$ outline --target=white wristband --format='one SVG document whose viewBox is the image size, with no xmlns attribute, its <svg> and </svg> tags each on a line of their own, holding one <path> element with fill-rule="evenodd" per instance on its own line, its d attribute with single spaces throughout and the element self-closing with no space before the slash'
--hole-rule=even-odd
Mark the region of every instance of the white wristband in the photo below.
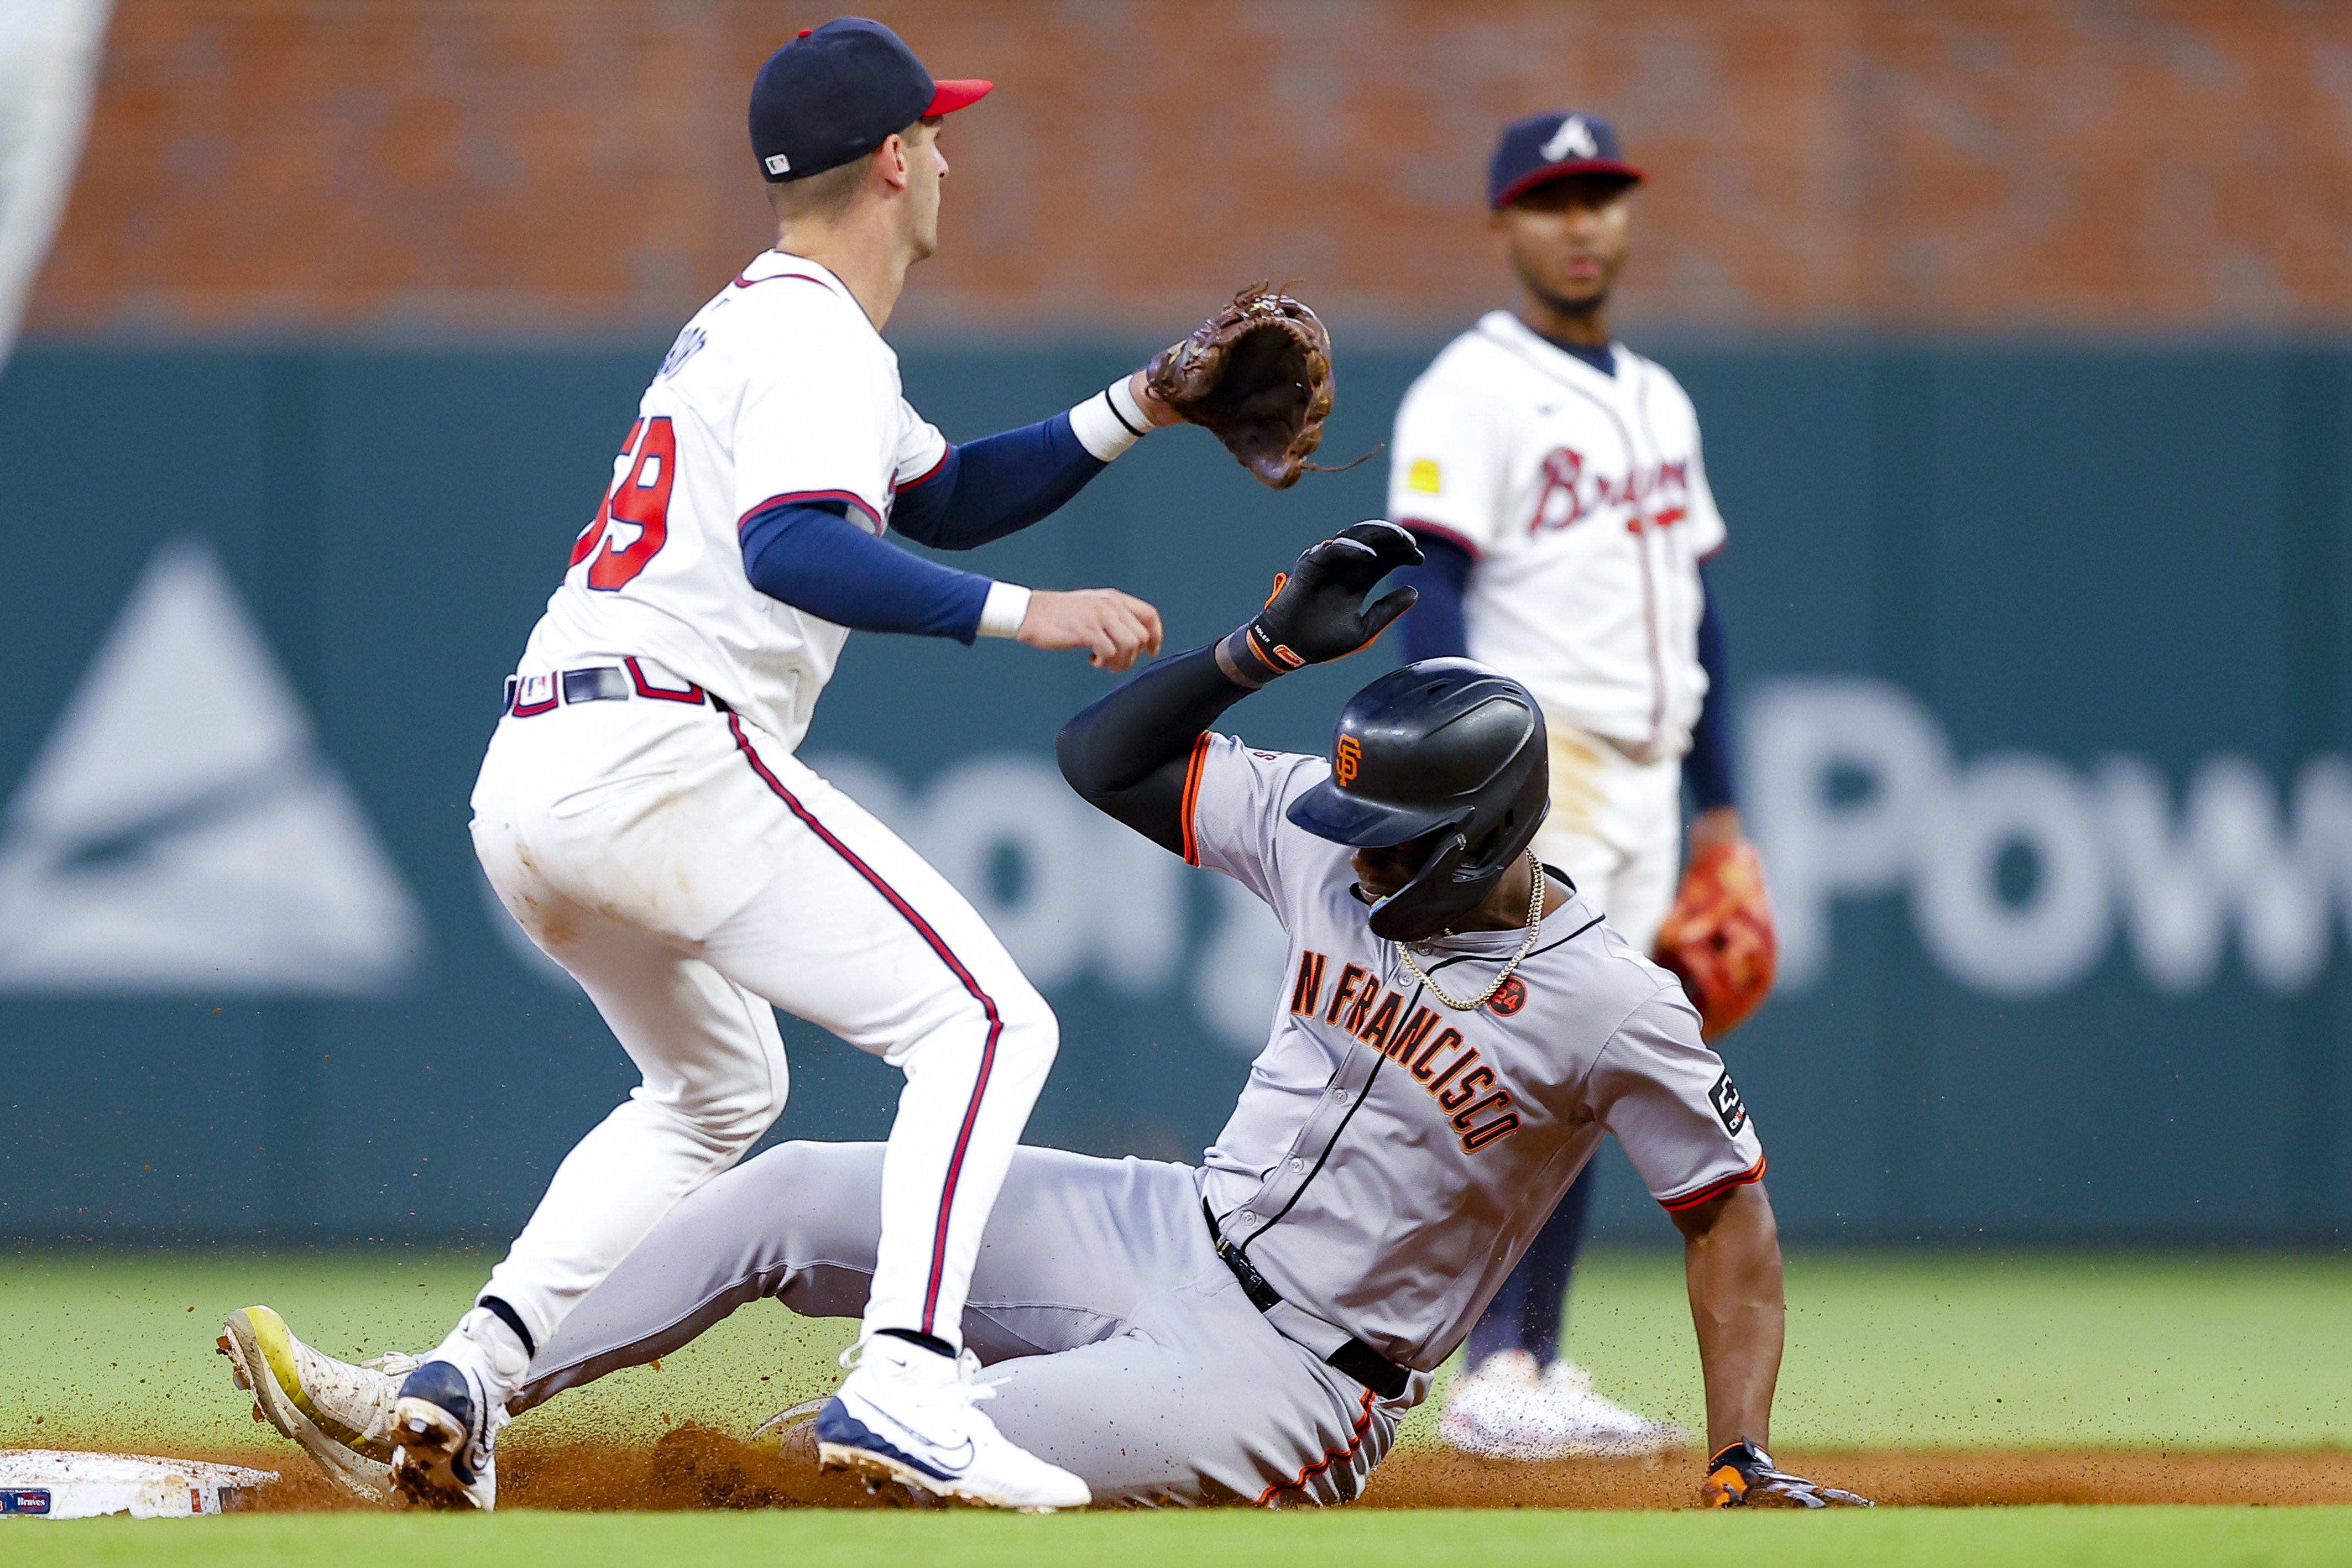
<svg viewBox="0 0 2352 1568">
<path fill-rule="evenodd" d="M 1123 453 L 1153 426 L 1132 394 L 1129 377 L 1123 376 L 1102 393 L 1089 398 L 1069 410 L 1073 431 L 1086 449 L 1099 461 L 1108 462 Z"/>
<path fill-rule="evenodd" d="M 999 581 L 992 583 L 978 624 L 978 636 L 1003 638 L 1015 637 L 1026 615 L 1033 591 L 1024 586 Z"/>
</svg>

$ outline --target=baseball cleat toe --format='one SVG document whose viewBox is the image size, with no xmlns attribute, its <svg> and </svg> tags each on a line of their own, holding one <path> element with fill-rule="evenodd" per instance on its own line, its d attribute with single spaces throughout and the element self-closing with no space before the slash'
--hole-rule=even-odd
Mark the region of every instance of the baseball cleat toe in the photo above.
<svg viewBox="0 0 2352 1568">
<path fill-rule="evenodd" d="M 487 1405 L 478 1379 L 448 1361 L 431 1361 L 419 1365 L 403 1384 L 393 1415 L 393 1481 L 400 1495 L 415 1506 L 436 1510 L 491 1510 L 495 1503 L 495 1470 Z"/>
<path fill-rule="evenodd" d="M 296 1339 L 278 1313 L 265 1306 L 253 1306 L 229 1314 L 215 1342 L 219 1352 L 229 1360 L 236 1386 L 253 1396 L 253 1415 L 299 1445 L 337 1486 L 370 1501 L 391 1500 L 389 1419 L 394 1383 L 387 1373 L 335 1360 Z"/>
</svg>

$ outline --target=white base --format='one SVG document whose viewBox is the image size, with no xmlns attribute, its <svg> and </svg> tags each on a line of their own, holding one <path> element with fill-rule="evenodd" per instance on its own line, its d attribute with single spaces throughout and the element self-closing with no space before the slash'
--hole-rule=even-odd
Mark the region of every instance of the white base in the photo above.
<svg viewBox="0 0 2352 1568">
<path fill-rule="evenodd" d="M 0 1449 L 0 1517 L 78 1519 L 129 1512 L 134 1518 L 180 1518 L 218 1514 L 238 1507 L 240 1490 L 278 1479 L 278 1473 L 213 1463 L 140 1456 L 62 1451 Z"/>
</svg>

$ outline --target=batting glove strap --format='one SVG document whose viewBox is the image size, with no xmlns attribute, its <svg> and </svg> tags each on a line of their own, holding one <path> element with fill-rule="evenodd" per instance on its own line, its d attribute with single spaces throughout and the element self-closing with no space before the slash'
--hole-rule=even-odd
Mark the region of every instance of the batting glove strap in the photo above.
<svg viewBox="0 0 2352 1568">
<path fill-rule="evenodd" d="M 1296 669 L 1309 662 L 1279 640 L 1260 616 L 1224 637 L 1216 645 L 1215 657 L 1219 670 L 1237 684 L 1254 690 L 1278 676 Z"/>
</svg>

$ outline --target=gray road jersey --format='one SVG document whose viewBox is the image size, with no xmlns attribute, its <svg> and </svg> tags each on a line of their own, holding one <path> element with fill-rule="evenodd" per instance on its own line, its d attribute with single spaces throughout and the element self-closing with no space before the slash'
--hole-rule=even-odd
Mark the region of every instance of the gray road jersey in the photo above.
<svg viewBox="0 0 2352 1568">
<path fill-rule="evenodd" d="M 1320 1352 L 1353 1334 L 1400 1364 L 1431 1371 L 1458 1345 L 1607 1131 L 1615 1134 L 1654 1196 L 1671 1210 L 1694 1205 L 1765 1170 L 1759 1139 L 1720 1059 L 1701 1042 L 1698 1019 L 1674 977 L 1627 945 L 1580 895 L 1548 910 L 1538 947 L 1489 1004 L 1470 1014 L 1439 1005 L 1390 943 L 1371 935 L 1346 849 L 1290 826 L 1284 808 L 1328 772 L 1321 759 L 1250 750 L 1232 738 L 1211 734 L 1195 750 L 1187 788 L 1186 858 L 1233 877 L 1268 903 L 1288 934 L 1286 976 L 1270 1034 L 1231 1118 L 1202 1162 L 1202 1190 L 1221 1225 L 1286 1300 L 1270 1315 L 1283 1331 Z M 1457 999 L 1478 994 L 1525 939 L 1519 930 L 1442 939 L 1413 949 L 1420 966 Z"/>
</svg>

